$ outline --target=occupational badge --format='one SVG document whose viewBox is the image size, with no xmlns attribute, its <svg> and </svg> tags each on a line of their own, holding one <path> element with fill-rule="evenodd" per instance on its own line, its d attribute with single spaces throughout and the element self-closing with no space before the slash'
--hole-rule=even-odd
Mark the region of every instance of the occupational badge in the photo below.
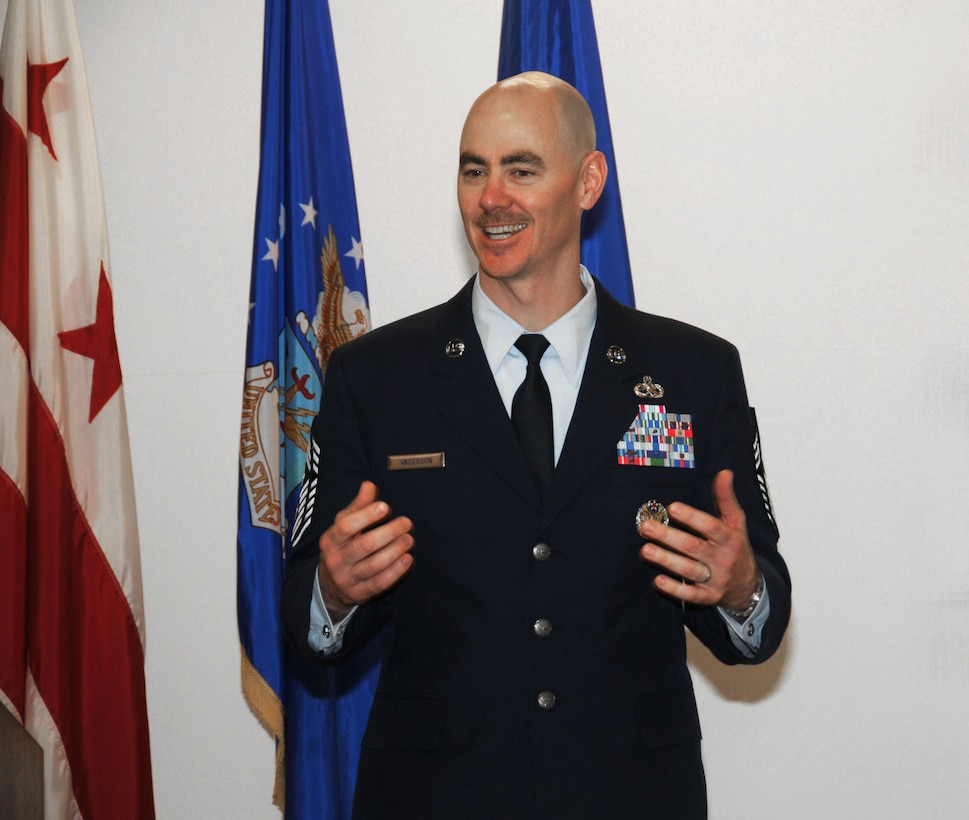
<svg viewBox="0 0 969 820">
<path fill-rule="evenodd" d="M 668 513 L 664 505 L 656 499 L 651 499 L 639 507 L 636 514 L 636 530 L 639 535 L 642 535 L 641 526 L 647 520 L 657 521 L 662 524 L 667 525 L 670 521 Z"/>
<path fill-rule="evenodd" d="M 634 392 L 637 397 L 654 399 L 664 397 L 665 393 L 663 386 L 659 384 L 655 384 L 649 375 L 644 375 L 642 381 L 634 387 Z"/>
</svg>

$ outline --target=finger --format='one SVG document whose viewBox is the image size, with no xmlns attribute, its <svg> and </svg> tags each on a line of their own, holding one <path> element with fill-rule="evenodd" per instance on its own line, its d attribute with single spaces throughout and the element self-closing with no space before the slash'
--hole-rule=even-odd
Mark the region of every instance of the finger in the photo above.
<svg viewBox="0 0 969 820">
<path fill-rule="evenodd" d="M 654 543 L 647 543 L 640 550 L 641 555 L 647 562 L 663 569 L 673 577 L 689 581 L 695 584 L 706 584 L 712 579 L 713 571 L 710 565 L 704 562 L 664 548 Z"/>
<path fill-rule="evenodd" d="M 702 558 L 705 545 L 704 541 L 693 533 L 654 521 L 644 521 L 640 527 L 640 533 L 646 540 L 694 559 Z M 682 504 L 678 506 L 691 509 Z"/>
<path fill-rule="evenodd" d="M 373 482 L 367 481 L 363 481 L 360 486 L 357 494 L 353 500 L 343 509 L 337 513 L 334 520 L 338 520 L 345 516 L 361 510 L 372 504 L 378 500 L 378 491 L 376 486 Z"/>
<path fill-rule="evenodd" d="M 408 571 L 414 559 L 410 553 L 415 541 L 409 532 L 405 532 L 365 558 L 352 567 L 352 572 L 358 593 L 363 593 L 365 597 L 370 597 L 391 587 Z"/>
<path fill-rule="evenodd" d="M 350 505 L 338 514 L 332 526 L 326 531 L 321 539 L 320 547 L 352 548 L 355 544 L 356 537 L 385 520 L 390 513 L 390 507 L 383 501 L 375 500 L 358 507 L 356 498 Z"/>
<path fill-rule="evenodd" d="M 413 547 L 414 540 L 411 531 L 413 526 L 410 519 L 402 516 L 391 520 L 354 538 L 354 548 L 346 553 L 352 563 L 348 564 L 352 572 L 361 579 L 378 575 L 389 567 Z"/>
<path fill-rule="evenodd" d="M 722 540 L 724 527 L 723 523 L 720 518 L 682 502 L 674 502 L 668 506 L 668 512 L 671 522 L 681 526 L 683 530 L 674 527 L 670 527 L 674 532 L 687 531 L 701 540 L 712 541 Z"/>
<path fill-rule="evenodd" d="M 706 587 L 702 585 L 688 584 L 665 575 L 659 575 L 654 580 L 654 586 L 661 592 L 677 600 L 698 605 L 709 605 L 717 601 L 717 594 Z"/>
<path fill-rule="evenodd" d="M 733 488 L 734 478 L 733 472 L 729 470 L 722 470 L 715 475 L 712 489 L 715 503 L 720 515 L 721 520 L 731 529 L 739 529 L 745 522 L 745 515 L 737 499 Z"/>
<path fill-rule="evenodd" d="M 336 545 L 321 539 L 320 581 L 324 591 L 325 600 L 347 607 L 353 604 L 361 603 L 393 586 L 411 567 L 413 560 L 409 553 L 414 544 L 411 519 L 400 516 L 364 533 L 357 533 L 348 543 Z"/>
</svg>

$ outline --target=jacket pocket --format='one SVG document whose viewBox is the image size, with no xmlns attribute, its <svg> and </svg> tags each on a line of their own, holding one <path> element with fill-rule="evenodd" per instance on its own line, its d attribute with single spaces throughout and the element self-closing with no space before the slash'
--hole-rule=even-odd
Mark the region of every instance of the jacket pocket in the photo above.
<svg viewBox="0 0 969 820">
<path fill-rule="evenodd" d="M 648 749 L 653 749 L 690 742 L 698 742 L 701 738 L 699 719 L 694 694 L 691 688 L 658 693 L 642 697 L 637 704 L 637 714 L 643 746 Z"/>
<path fill-rule="evenodd" d="M 419 696 L 390 696 L 377 694 L 373 702 L 369 719 L 362 743 L 362 747 L 373 749 L 432 750 L 439 748 L 444 721 L 444 705 L 439 698 Z"/>
<path fill-rule="evenodd" d="M 632 484 L 647 487 L 687 487 L 696 482 L 697 469 L 673 467 L 636 465 L 615 463 L 610 466 L 610 477 L 618 484 L 627 485 Z"/>
</svg>

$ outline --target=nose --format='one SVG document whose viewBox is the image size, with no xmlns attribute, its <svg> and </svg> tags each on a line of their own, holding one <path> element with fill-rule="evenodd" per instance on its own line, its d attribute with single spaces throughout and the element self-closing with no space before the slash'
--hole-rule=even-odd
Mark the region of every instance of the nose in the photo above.
<svg viewBox="0 0 969 820">
<path fill-rule="evenodd" d="M 490 174 L 487 179 L 481 192 L 480 201 L 481 208 L 486 211 L 497 210 L 507 207 L 510 203 L 507 187 L 501 174 Z"/>
</svg>

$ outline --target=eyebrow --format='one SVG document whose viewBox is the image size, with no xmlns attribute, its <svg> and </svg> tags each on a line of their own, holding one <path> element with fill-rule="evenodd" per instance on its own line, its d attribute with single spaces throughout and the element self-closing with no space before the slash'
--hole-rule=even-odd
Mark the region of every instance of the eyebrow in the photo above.
<svg viewBox="0 0 969 820">
<path fill-rule="evenodd" d="M 540 169 L 545 168 L 545 163 L 541 156 L 530 151 L 522 151 L 502 157 L 501 166 L 518 165 L 524 165 Z"/>
<path fill-rule="evenodd" d="M 537 154 L 530 151 L 524 150 L 506 155 L 501 158 L 500 164 L 504 167 L 516 165 L 524 165 L 539 169 L 545 168 L 545 161 Z M 461 168 L 471 165 L 487 166 L 487 163 L 483 157 L 471 152 L 462 152 L 460 156 L 460 160 L 459 164 Z"/>
</svg>

